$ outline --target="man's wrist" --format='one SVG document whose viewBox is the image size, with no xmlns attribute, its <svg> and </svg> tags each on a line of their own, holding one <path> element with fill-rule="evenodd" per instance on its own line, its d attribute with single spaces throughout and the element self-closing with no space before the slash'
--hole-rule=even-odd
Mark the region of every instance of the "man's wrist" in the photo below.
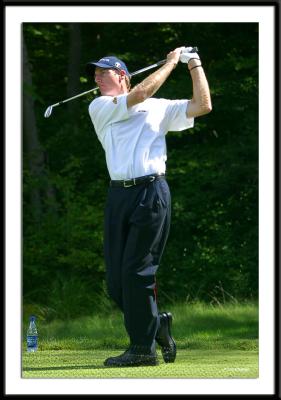
<svg viewBox="0 0 281 400">
<path fill-rule="evenodd" d="M 193 58 L 195 59 L 190 59 L 188 63 L 188 68 L 189 70 L 194 67 L 197 66 L 201 65 L 202 64 L 200 59 L 197 59 Z"/>
</svg>

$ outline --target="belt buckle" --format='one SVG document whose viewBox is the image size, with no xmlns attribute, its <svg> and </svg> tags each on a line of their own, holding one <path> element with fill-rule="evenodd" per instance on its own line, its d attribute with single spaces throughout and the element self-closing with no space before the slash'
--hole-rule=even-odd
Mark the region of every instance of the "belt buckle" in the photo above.
<svg viewBox="0 0 281 400">
<path fill-rule="evenodd" d="M 128 188 L 133 186 L 136 185 L 135 180 L 136 179 L 131 179 L 131 180 L 128 181 L 132 181 L 133 180 L 133 184 L 126 184 L 127 181 L 125 179 L 123 182 L 123 186 L 124 188 Z"/>
</svg>

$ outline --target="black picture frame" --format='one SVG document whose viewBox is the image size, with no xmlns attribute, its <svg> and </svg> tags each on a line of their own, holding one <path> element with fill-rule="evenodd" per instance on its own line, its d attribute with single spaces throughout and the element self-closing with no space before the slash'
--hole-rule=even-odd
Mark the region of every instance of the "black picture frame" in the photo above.
<svg viewBox="0 0 281 400">
<path fill-rule="evenodd" d="M 280 215 L 280 143 L 279 137 L 280 133 L 280 41 L 280 0 L 270 1 L 238 1 L 189 1 L 185 0 L 181 1 L 151 1 L 147 0 L 139 1 L 100 1 L 86 0 L 80 1 L 62 0 L 58 1 L 54 0 L 42 1 L 28 0 L 30 1 L 14 1 L 6 0 L 4 3 L 4 11 L 11 7 L 22 6 L 64 6 L 62 7 L 75 6 L 79 7 L 88 6 L 135 6 L 139 5 L 152 6 L 167 6 L 204 7 L 208 6 L 215 7 L 228 6 L 251 7 L 258 6 L 263 8 L 272 7 L 274 15 L 274 79 L 275 83 L 274 88 L 274 176 L 274 204 L 272 210 L 274 214 L 274 243 L 271 244 L 274 248 L 274 287 L 272 288 L 274 297 L 274 346 L 275 350 L 274 363 L 274 393 L 248 394 L 235 395 L 231 394 L 189 394 L 157 395 L 121 394 L 112 395 L 104 394 L 108 397 L 134 397 L 139 398 L 151 396 L 160 398 L 165 397 L 179 397 L 191 399 L 228 398 L 234 399 L 238 398 L 261 399 L 281 399 L 280 386 L 281 377 L 280 372 L 280 358 L 281 354 L 280 343 L 280 282 Z M 85 397 L 104 397 L 104 395 L 92 394 L 80 395 L 60 394 L 50 395 L 42 394 L 40 395 L 36 394 L 36 397 L 51 397 L 55 396 L 76 398 Z M 4 388 L 3 395 L 7 397 L 24 397 L 33 395 L 32 391 L 29 393 L 14 394 L 6 391 L 8 386 L 5 383 Z M 7 290 L 5 284 L 7 275 L 4 271 L 4 304 L 9 307 L 7 303 Z M 5 382 L 7 377 L 6 372 L 6 363 L 3 367 Z M 6 20 L 4 15 L 4 39 L 5 37 Z M 4 364 L 7 360 L 7 352 L 4 358 Z M 5 262 L 6 271 L 9 266 L 6 262 L 6 257 Z M 7 160 L 5 150 L 3 160 Z M 10 220 L 6 219 L 6 229 Z M 8 311 L 4 312 L 7 321 Z M 6 340 L 9 333 L 7 330 L 6 335 Z M 5 353 L 5 340 L 4 345 L 4 355 Z"/>
</svg>

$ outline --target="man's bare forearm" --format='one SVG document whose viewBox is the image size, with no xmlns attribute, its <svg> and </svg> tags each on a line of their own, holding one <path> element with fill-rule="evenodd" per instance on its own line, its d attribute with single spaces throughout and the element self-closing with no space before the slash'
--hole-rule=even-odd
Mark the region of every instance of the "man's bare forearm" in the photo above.
<svg viewBox="0 0 281 400">
<path fill-rule="evenodd" d="M 127 99 L 127 103 L 129 107 L 139 103 L 154 95 L 166 80 L 177 64 L 172 62 L 166 62 L 163 66 L 143 80 L 143 81 L 134 87 L 129 94 Z"/>
<path fill-rule="evenodd" d="M 190 117 L 195 117 L 209 113 L 212 109 L 211 97 L 209 87 L 205 73 L 203 68 L 201 65 L 201 61 L 197 60 L 191 60 L 188 67 L 190 72 L 193 84 L 193 97 L 189 105 L 187 116 Z"/>
<path fill-rule="evenodd" d="M 146 98 L 153 96 L 166 80 L 172 71 L 174 69 L 175 65 L 174 63 L 166 63 L 159 69 L 142 81 L 139 85 L 143 91 Z"/>
</svg>

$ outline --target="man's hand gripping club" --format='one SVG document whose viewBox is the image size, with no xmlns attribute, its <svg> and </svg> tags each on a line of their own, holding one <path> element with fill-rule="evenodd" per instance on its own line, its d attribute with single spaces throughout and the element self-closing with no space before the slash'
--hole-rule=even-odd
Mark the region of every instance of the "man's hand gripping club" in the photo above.
<svg viewBox="0 0 281 400">
<path fill-rule="evenodd" d="M 140 103 L 153 96 L 155 92 L 159 89 L 166 80 L 172 71 L 178 63 L 182 52 L 187 47 L 180 47 L 168 53 L 166 63 L 155 72 L 150 75 L 140 83 L 133 88 L 127 97 L 127 104 L 128 108 Z"/>
</svg>

